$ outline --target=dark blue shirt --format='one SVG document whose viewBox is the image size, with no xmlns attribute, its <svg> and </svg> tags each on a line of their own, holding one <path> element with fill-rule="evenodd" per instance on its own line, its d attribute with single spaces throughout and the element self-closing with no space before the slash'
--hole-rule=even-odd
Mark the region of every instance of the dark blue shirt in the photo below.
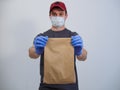
<svg viewBox="0 0 120 90">
<path fill-rule="evenodd" d="M 40 61 L 40 70 L 41 80 L 39 90 L 78 90 L 78 82 L 77 78 L 76 63 L 76 59 L 74 55 L 74 61 L 75 71 L 76 79 L 76 83 L 66 84 L 47 84 L 43 83 L 44 71 L 44 52 L 41 56 Z M 50 38 L 71 38 L 71 36 L 79 35 L 75 32 L 73 32 L 65 28 L 64 30 L 60 31 L 52 31 L 51 29 L 43 33 L 38 34 L 37 36 L 43 35 L 44 36 L 48 36 Z"/>
</svg>

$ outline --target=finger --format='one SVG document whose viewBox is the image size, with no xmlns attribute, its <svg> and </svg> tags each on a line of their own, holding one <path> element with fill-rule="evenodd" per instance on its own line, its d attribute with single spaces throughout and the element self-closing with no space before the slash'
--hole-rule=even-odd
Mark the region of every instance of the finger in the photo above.
<svg viewBox="0 0 120 90">
<path fill-rule="evenodd" d="M 34 47 L 40 48 L 41 46 L 43 49 L 44 46 L 40 44 L 38 44 Z"/>
<path fill-rule="evenodd" d="M 78 46 L 83 47 L 83 44 L 76 44 L 72 46 L 76 47 Z"/>
<path fill-rule="evenodd" d="M 73 44 L 82 44 L 83 42 L 79 40 L 77 41 L 71 43 Z"/>
<path fill-rule="evenodd" d="M 45 44 L 48 40 L 48 38 L 43 37 L 45 36 L 39 36 L 41 37 L 37 37 L 36 40 L 37 41 L 44 42 Z"/>
<path fill-rule="evenodd" d="M 44 45 L 45 47 L 46 43 L 43 41 L 36 41 L 35 44 Z"/>
<path fill-rule="evenodd" d="M 45 43 L 48 42 L 42 39 L 37 39 L 36 42 L 39 43 Z"/>
<path fill-rule="evenodd" d="M 48 40 L 48 36 L 41 36 L 42 39 L 46 41 Z"/>
<path fill-rule="evenodd" d="M 73 39 L 78 38 L 82 38 L 78 35 L 70 37 Z"/>
</svg>

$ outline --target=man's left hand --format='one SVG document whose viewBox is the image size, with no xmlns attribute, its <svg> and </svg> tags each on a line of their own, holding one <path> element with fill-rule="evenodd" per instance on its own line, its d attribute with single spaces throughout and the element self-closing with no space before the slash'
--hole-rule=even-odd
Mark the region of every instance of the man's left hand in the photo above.
<svg viewBox="0 0 120 90">
<path fill-rule="evenodd" d="M 71 39 L 71 43 L 74 48 L 75 54 L 76 55 L 78 56 L 82 54 L 83 42 L 82 38 L 78 35 L 74 36 L 72 36 Z"/>
</svg>

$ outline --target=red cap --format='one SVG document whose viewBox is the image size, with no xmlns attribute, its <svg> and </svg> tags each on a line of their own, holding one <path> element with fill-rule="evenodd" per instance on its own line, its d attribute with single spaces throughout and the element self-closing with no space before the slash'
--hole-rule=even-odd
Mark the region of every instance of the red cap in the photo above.
<svg viewBox="0 0 120 90">
<path fill-rule="evenodd" d="M 59 1 L 55 1 L 57 2 L 52 3 L 50 7 L 50 12 L 54 7 L 58 7 L 67 12 L 66 7 L 64 3 Z"/>
</svg>

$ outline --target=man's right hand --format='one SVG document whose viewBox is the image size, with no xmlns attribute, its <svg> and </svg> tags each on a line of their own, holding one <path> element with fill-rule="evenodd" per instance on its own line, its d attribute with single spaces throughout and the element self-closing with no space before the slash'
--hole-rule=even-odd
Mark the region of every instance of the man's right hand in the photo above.
<svg viewBox="0 0 120 90">
<path fill-rule="evenodd" d="M 48 36 L 39 36 L 34 39 L 35 52 L 39 55 L 43 53 L 44 49 L 44 47 L 45 47 L 48 40 Z"/>
</svg>

